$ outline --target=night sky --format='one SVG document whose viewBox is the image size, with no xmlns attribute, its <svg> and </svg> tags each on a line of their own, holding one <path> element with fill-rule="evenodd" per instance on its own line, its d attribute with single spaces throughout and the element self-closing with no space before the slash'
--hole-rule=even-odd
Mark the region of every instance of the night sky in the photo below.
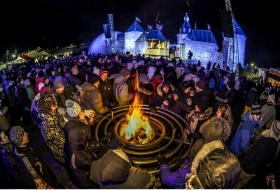
<svg viewBox="0 0 280 190">
<path fill-rule="evenodd" d="M 135 21 L 135 16 L 139 17 L 141 21 L 140 25 L 145 29 L 148 24 L 155 25 L 155 21 L 158 13 L 159 15 L 158 19 L 164 26 L 162 31 L 164 35 L 172 44 L 176 42 L 176 35 L 183 23 L 183 18 L 187 12 L 190 18 L 192 28 L 196 22 L 197 29 L 207 29 L 208 22 L 220 48 L 222 47 L 222 38 L 220 10 L 225 8 L 224 0 L 126 0 L 23 0 L 10 0 L 2 4 L 0 12 L 1 24 L 0 51 L 0 59 L 3 60 L 7 48 L 12 55 L 16 48 L 19 54 L 28 50 L 32 50 L 39 46 L 42 48 L 52 48 L 69 46 L 71 44 L 80 44 L 84 42 L 90 42 L 96 37 L 103 32 L 102 24 L 107 23 L 107 14 L 113 14 L 115 30 L 123 32 Z M 280 67 L 280 51 L 279 44 L 280 40 L 277 28 L 279 24 L 277 21 L 279 11 L 276 3 L 265 3 L 269 1 L 251 0 L 232 0 L 231 3 L 235 19 L 243 30 L 247 38 L 246 44 L 247 46 L 245 63 L 254 63 L 259 67 Z"/>
</svg>

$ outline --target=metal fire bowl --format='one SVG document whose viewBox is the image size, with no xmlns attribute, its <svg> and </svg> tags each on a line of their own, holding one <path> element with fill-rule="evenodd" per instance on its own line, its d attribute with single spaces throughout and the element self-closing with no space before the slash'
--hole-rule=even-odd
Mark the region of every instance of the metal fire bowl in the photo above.
<svg viewBox="0 0 280 190">
<path fill-rule="evenodd" d="M 99 115 L 96 119 L 96 124 L 94 130 L 96 141 L 100 140 L 103 136 L 109 132 L 119 140 L 120 144 L 119 148 L 121 148 L 129 157 L 131 161 L 133 166 L 141 168 L 146 169 L 151 173 L 159 173 L 158 164 L 156 157 L 160 154 L 165 154 L 166 158 L 170 161 L 169 165 L 172 169 L 172 160 L 179 157 L 184 158 L 189 154 L 190 150 L 190 143 L 186 141 L 187 134 L 185 129 L 189 129 L 189 125 L 183 118 L 171 111 L 159 108 L 157 110 L 155 113 L 150 112 L 148 105 L 139 105 L 138 107 L 142 110 L 143 114 L 147 116 L 151 125 L 155 129 L 155 137 L 153 141 L 145 144 L 133 144 L 120 137 L 119 133 L 120 125 L 124 122 L 126 118 L 126 114 L 128 113 L 130 106 L 121 106 L 114 108 L 112 112 L 105 115 Z M 157 128 L 159 132 L 157 134 Z"/>
<path fill-rule="evenodd" d="M 119 141 L 124 147 L 128 147 L 128 145 L 132 149 L 137 151 L 137 150 L 141 151 L 142 150 L 149 150 L 154 147 L 158 145 L 163 139 L 165 137 L 166 131 L 164 125 L 158 120 L 154 118 L 148 118 L 150 119 L 149 122 L 154 131 L 155 134 L 153 139 L 151 142 L 144 144 L 136 144 L 130 143 L 126 140 L 121 137 L 120 134 L 120 130 L 126 119 L 127 118 L 123 118 L 115 125 L 114 129 L 114 133 L 116 137 Z M 136 152 L 134 153 L 130 152 L 129 154 L 137 154 Z M 146 152 L 146 155 L 149 155 L 148 152 Z M 159 139 L 158 137 L 159 135 Z M 151 153 L 152 155 L 152 152 Z"/>
</svg>

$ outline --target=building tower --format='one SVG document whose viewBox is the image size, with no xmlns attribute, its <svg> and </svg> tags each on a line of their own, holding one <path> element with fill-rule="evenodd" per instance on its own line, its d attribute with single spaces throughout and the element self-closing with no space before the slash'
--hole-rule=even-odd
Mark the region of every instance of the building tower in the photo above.
<svg viewBox="0 0 280 190">
<path fill-rule="evenodd" d="M 114 53 L 112 54 L 116 53 L 115 46 L 115 36 L 114 27 L 113 18 L 113 14 L 108 14 L 108 22 L 110 30 L 111 37 L 110 42 L 110 53 Z"/>
</svg>

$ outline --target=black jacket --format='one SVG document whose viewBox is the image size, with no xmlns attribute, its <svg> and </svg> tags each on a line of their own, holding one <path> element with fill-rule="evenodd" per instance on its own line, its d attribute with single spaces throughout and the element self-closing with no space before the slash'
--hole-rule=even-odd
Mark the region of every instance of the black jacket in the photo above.
<svg viewBox="0 0 280 190">
<path fill-rule="evenodd" d="M 246 173 L 252 174 L 256 174 L 262 171 L 266 166 L 268 164 L 271 162 L 275 155 L 278 147 L 278 143 L 275 138 L 267 137 L 263 137 L 255 141 L 248 151 L 246 152 L 245 156 L 239 159 L 240 163 L 241 166 Z"/>
<path fill-rule="evenodd" d="M 98 88 L 99 91 L 101 95 L 103 104 L 108 107 L 110 107 L 113 105 L 111 104 L 116 102 L 116 98 L 113 91 L 113 87 L 110 80 L 108 79 L 105 81 L 100 80 L 100 84 Z"/>
<path fill-rule="evenodd" d="M 23 85 L 18 84 L 17 87 L 18 98 L 19 104 L 23 107 L 30 106 L 30 102 L 31 103 L 28 97 L 27 91 Z"/>
<path fill-rule="evenodd" d="M 83 82 L 82 81 L 78 76 L 75 76 L 71 74 L 70 75 L 68 79 L 68 83 L 70 83 L 74 89 L 75 92 L 77 90 L 76 85 L 80 86 L 80 84 L 81 86 Z"/>
</svg>

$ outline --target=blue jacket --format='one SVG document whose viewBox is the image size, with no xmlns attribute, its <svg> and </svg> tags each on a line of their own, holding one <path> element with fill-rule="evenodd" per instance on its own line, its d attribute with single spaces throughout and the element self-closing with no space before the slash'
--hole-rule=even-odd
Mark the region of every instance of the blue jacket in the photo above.
<svg viewBox="0 0 280 190">
<path fill-rule="evenodd" d="M 233 154 L 238 155 L 245 154 L 249 148 L 249 146 L 254 130 L 258 125 L 258 122 L 253 119 L 251 115 L 251 111 L 248 111 L 242 118 L 241 122 L 239 125 L 235 135 L 229 147 L 230 150 Z"/>
<path fill-rule="evenodd" d="M 170 187 L 177 189 L 184 189 L 187 180 L 186 178 L 186 174 L 189 174 L 191 171 L 191 161 L 188 159 L 186 159 L 180 168 L 175 171 L 176 172 L 171 172 L 169 167 L 168 164 L 161 164 L 160 167 L 161 177 L 162 183 Z"/>
</svg>

